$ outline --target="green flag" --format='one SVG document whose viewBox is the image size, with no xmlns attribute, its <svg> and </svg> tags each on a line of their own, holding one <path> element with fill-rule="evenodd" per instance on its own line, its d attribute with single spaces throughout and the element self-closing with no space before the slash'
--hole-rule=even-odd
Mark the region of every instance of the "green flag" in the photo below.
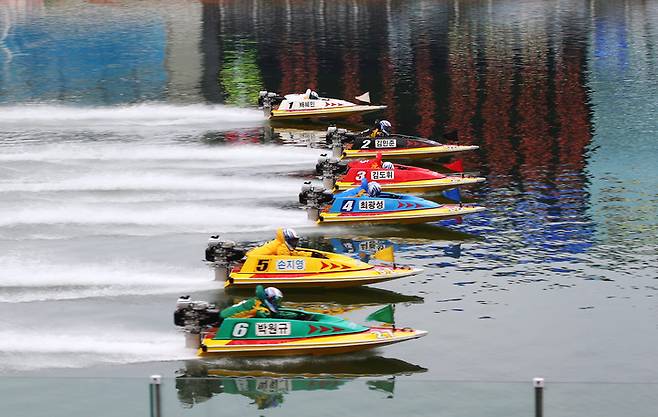
<svg viewBox="0 0 658 417">
<path fill-rule="evenodd" d="M 393 324 L 395 323 L 394 314 L 394 305 L 390 304 L 376 311 L 369 315 L 366 319 L 368 321 L 378 321 Z"/>
</svg>

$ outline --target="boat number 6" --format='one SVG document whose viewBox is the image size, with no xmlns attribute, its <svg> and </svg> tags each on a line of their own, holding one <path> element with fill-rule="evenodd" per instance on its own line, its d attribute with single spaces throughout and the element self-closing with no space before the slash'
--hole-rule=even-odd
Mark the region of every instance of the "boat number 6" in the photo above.
<svg viewBox="0 0 658 417">
<path fill-rule="evenodd" d="M 248 331 L 249 324 L 247 323 L 241 322 L 236 324 L 233 328 L 232 335 L 234 337 L 242 337 L 246 335 Z"/>
<path fill-rule="evenodd" d="M 365 176 L 366 171 L 358 171 L 355 178 L 358 181 L 362 181 Z"/>
<path fill-rule="evenodd" d="M 377 339 L 381 339 L 390 338 L 392 337 L 392 334 L 390 332 L 386 331 L 375 331 L 377 330 L 373 331 Z"/>
</svg>

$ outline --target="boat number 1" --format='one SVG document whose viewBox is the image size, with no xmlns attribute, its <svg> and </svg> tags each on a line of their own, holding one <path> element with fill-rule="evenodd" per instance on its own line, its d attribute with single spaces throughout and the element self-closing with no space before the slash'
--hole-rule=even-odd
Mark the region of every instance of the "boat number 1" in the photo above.
<svg viewBox="0 0 658 417">
<path fill-rule="evenodd" d="M 344 212 L 350 212 L 353 210 L 354 204 L 354 200 L 345 200 L 342 205 L 341 207 L 341 211 Z"/>
<path fill-rule="evenodd" d="M 242 322 L 238 323 L 233 327 L 232 334 L 233 337 L 243 337 L 247 334 L 249 326 L 249 324 L 247 323 Z"/>
</svg>

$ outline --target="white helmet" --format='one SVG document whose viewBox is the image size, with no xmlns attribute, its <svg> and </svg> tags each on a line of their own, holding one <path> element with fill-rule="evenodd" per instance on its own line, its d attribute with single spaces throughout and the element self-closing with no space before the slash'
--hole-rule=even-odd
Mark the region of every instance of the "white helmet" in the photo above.
<svg viewBox="0 0 658 417">
<path fill-rule="evenodd" d="M 371 182 L 369 183 L 368 184 L 368 195 L 371 197 L 376 197 L 380 194 L 382 190 L 380 184 L 376 182 Z"/>
<path fill-rule="evenodd" d="M 394 169 L 394 166 L 392 162 L 388 161 L 382 164 L 382 167 L 383 169 L 392 170 Z"/>
<path fill-rule="evenodd" d="M 386 120 L 382 120 L 379 122 L 379 126 L 381 130 L 388 134 L 390 134 L 392 128 L 392 124 L 388 121 Z"/>
<path fill-rule="evenodd" d="M 265 297 L 263 301 L 270 310 L 275 313 L 277 312 L 284 294 L 278 288 L 272 287 L 267 287 L 264 291 Z"/>
<path fill-rule="evenodd" d="M 287 228 L 283 229 L 283 235 L 284 241 L 289 250 L 295 250 L 299 241 L 299 237 L 295 230 L 291 228 Z"/>
</svg>

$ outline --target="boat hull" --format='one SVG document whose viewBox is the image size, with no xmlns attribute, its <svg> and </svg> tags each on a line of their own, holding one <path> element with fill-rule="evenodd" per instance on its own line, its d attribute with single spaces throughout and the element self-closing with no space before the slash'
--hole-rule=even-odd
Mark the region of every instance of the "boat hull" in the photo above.
<svg viewBox="0 0 658 417">
<path fill-rule="evenodd" d="M 385 106 L 355 105 L 353 106 L 348 106 L 316 109 L 292 110 L 280 110 L 276 109 L 271 111 L 270 119 L 274 120 L 314 119 L 329 118 L 341 118 L 348 117 L 359 114 L 365 114 L 385 109 L 387 107 Z"/>
<path fill-rule="evenodd" d="M 422 209 L 393 211 L 376 213 L 363 212 L 353 213 L 336 213 L 322 212 L 317 223 L 321 225 L 334 224 L 383 223 L 411 224 L 432 222 L 456 218 L 466 215 L 484 211 L 484 207 L 474 206 L 467 206 L 445 205 L 437 208 Z"/>
<path fill-rule="evenodd" d="M 480 183 L 486 180 L 480 177 L 462 177 L 455 176 L 435 179 L 394 182 L 379 182 L 383 191 L 392 192 L 422 192 L 446 190 L 452 188 Z M 335 188 L 336 191 L 344 191 L 359 186 L 359 182 L 336 181 Z"/>
<path fill-rule="evenodd" d="M 394 149 L 387 149 L 358 150 L 346 149 L 343 152 L 343 158 L 347 159 L 360 158 L 369 158 L 376 157 L 378 153 L 387 159 L 409 159 L 438 158 L 453 155 L 459 153 L 477 149 L 480 147 L 473 145 L 440 145 L 440 146 Z"/>
<path fill-rule="evenodd" d="M 275 285 L 281 288 L 347 288 L 383 282 L 399 278 L 416 275 L 422 272 L 422 269 L 406 267 L 392 267 L 377 266 L 364 270 L 341 272 L 308 273 L 292 274 L 267 274 L 231 273 L 229 278 L 225 283 L 225 288 L 252 288 L 258 285 Z"/>
<path fill-rule="evenodd" d="M 202 346 L 198 351 L 198 356 L 241 356 L 245 357 L 272 356 L 335 355 L 376 348 L 422 337 L 426 335 L 427 331 L 410 329 L 395 329 L 388 327 L 372 327 L 365 331 L 356 333 L 295 339 L 235 340 L 221 340 L 204 338 Z"/>
</svg>

